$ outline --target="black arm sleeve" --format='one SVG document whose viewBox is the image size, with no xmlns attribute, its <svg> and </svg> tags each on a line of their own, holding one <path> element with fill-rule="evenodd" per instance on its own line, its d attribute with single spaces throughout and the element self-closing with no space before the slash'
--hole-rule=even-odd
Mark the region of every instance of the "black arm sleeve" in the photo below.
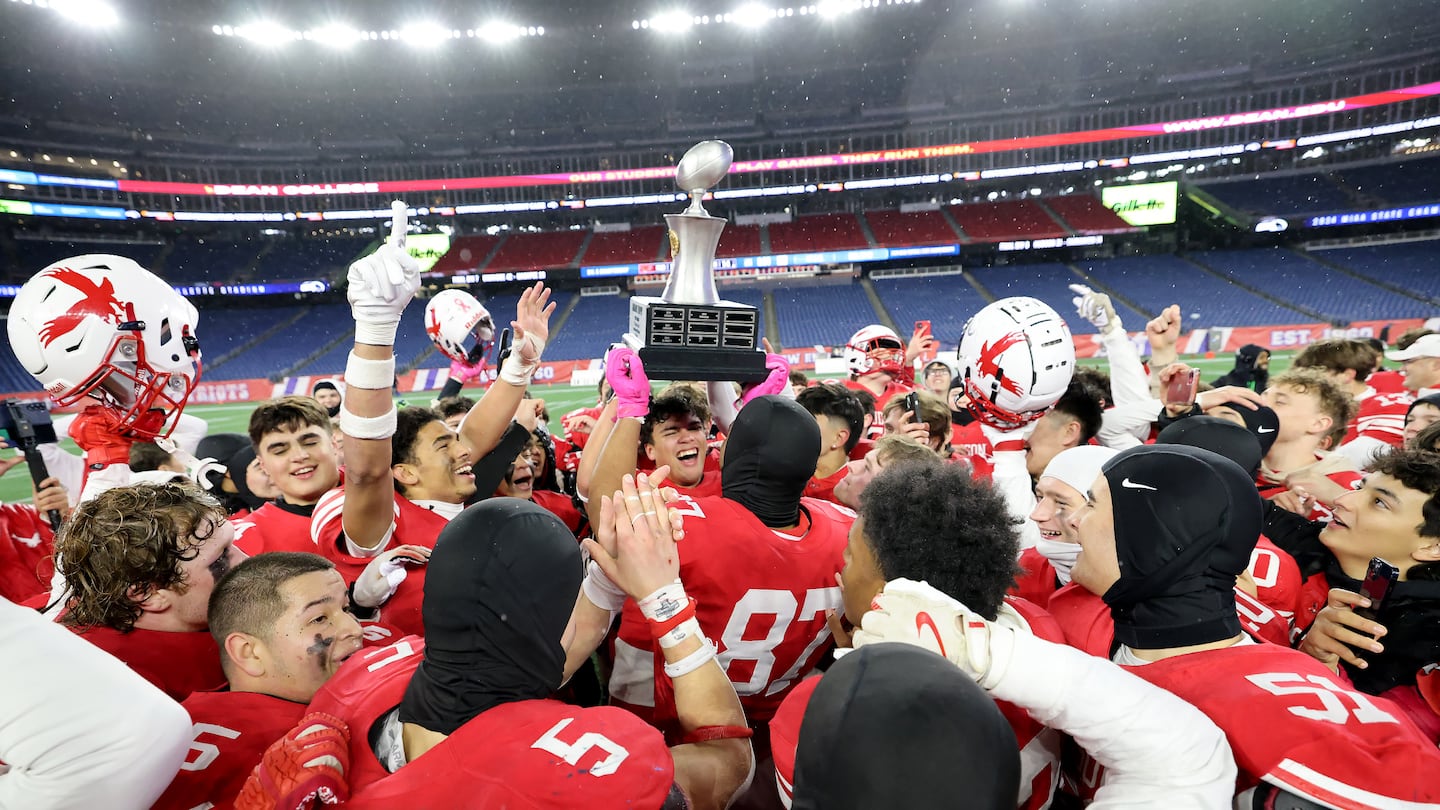
<svg viewBox="0 0 1440 810">
<path fill-rule="evenodd" d="M 1305 517 L 1276 506 L 1273 501 L 1265 500 L 1264 505 L 1262 531 L 1274 544 L 1294 557 L 1301 570 L 1302 576 L 1308 577 L 1324 569 L 1331 556 L 1330 551 L 1319 541 L 1319 533 L 1324 527 L 1324 523 L 1308 521 Z"/>
<path fill-rule="evenodd" d="M 476 501 L 492 496 L 518 455 L 527 445 L 531 436 L 530 432 L 517 423 L 512 422 L 495 448 L 478 460 L 472 463 L 472 472 L 475 478 L 476 492 Z"/>
<path fill-rule="evenodd" d="M 438 399 L 445 399 L 459 395 L 463 387 L 463 383 L 457 378 L 451 377 L 446 380 L 439 394 Z"/>
</svg>

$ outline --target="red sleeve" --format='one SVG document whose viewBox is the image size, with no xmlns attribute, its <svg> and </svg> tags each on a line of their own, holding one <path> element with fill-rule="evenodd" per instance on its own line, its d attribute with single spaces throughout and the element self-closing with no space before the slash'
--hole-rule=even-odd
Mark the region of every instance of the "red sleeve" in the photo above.
<svg viewBox="0 0 1440 810">
<path fill-rule="evenodd" d="M 1346 441 L 1359 437 L 1366 437 L 1397 446 L 1403 443 L 1404 423 L 1413 398 L 1404 393 L 1392 394 L 1380 394 L 1376 393 L 1360 401 L 1358 413 L 1347 434 Z"/>
<path fill-rule="evenodd" d="M 6 504 L 0 507 L 0 595 L 17 604 L 48 593 L 53 572 L 53 533 L 47 521 L 32 506 L 21 504 Z"/>
<path fill-rule="evenodd" d="M 794 771 L 800 728 L 809 701 L 822 677 L 816 676 L 801 681 L 782 702 L 769 723 L 770 738 L 777 788 L 787 808 L 793 798 Z"/>
<path fill-rule="evenodd" d="M 301 719 L 305 705 L 253 693 L 195 693 L 183 703 L 191 716 L 194 731 L 190 749 L 175 778 L 152 810 L 191 810 L 198 807 L 212 807 L 223 810 L 233 807 L 232 801 L 269 745 L 287 733 Z"/>
<path fill-rule="evenodd" d="M 1021 598 L 1036 605 L 1048 604 L 1050 597 L 1058 587 L 1056 574 L 1049 561 L 1034 548 L 1028 548 L 1020 555 L 1019 562 L 1022 573 L 1017 576 L 1014 584 L 1006 593 Z"/>
</svg>

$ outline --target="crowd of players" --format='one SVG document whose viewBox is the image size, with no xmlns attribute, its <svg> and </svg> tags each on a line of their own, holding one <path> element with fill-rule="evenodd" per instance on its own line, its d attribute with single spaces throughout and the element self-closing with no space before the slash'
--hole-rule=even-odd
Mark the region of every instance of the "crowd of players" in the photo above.
<svg viewBox="0 0 1440 810">
<path fill-rule="evenodd" d="M 44 447 L 53 476 L 37 484 L 34 505 L 5 505 L 0 535 L 0 807 L 31 808 L 557 807 L 640 808 L 1113 807 L 1440 808 L 1440 504 L 1440 334 L 1409 332 L 1392 348 L 1341 338 L 1311 344 L 1274 377 L 1259 346 L 1240 350 L 1234 371 L 1208 387 L 1177 359 L 1178 306 L 1145 324 L 1150 356 L 1144 361 L 1104 294 L 1076 286 L 1076 311 L 1098 329 L 1109 371 L 1078 367 L 1064 321 L 1034 299 L 1004 299 L 971 318 L 955 364 L 933 360 L 933 337 L 865 325 L 847 344 L 848 379 L 812 382 L 771 353 L 765 381 L 652 384 L 636 352 L 611 347 L 595 405 L 554 419 L 527 389 L 546 347 L 554 305 L 542 283 L 521 295 L 496 376 L 476 402 L 463 396 L 496 332 L 489 312 L 463 293 L 430 302 L 430 336 L 453 363 L 450 383 L 433 409 L 394 404 L 394 332 L 419 283 L 416 265 L 394 239 L 349 269 L 355 341 L 343 382 L 259 404 L 244 435 L 206 435 L 203 422 L 180 412 L 202 364 L 196 311 L 155 276 L 119 257 L 83 256 L 45 268 L 23 287 L 9 321 L 12 346 L 57 403 L 82 406 L 67 428 L 84 458 Z"/>
</svg>

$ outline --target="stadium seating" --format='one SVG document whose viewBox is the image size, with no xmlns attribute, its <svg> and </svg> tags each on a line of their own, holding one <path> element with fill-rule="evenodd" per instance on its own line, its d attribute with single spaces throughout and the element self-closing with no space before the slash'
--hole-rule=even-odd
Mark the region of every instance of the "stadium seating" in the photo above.
<svg viewBox="0 0 1440 810">
<path fill-rule="evenodd" d="M 963 231 L 971 240 L 985 242 L 1023 238 L 1027 239 L 1063 237 L 1070 234 L 1033 200 L 1010 201 L 952 206 L 948 209 Z"/>
<path fill-rule="evenodd" d="M 772 292 L 782 344 L 787 347 L 819 345 L 842 345 L 854 331 L 867 324 L 876 323 L 879 319 L 862 286 L 857 283 L 839 285 L 792 287 L 779 287 Z"/>
<path fill-rule="evenodd" d="M 666 228 L 662 226 L 646 226 L 624 231 L 595 232 L 579 261 L 583 265 L 591 266 L 653 262 L 661 259 L 663 249 L 669 254 L 665 239 Z"/>
<path fill-rule="evenodd" d="M 1283 307 L 1203 271 L 1180 257 L 1169 255 L 1155 255 L 1117 258 L 1076 263 L 1086 274 L 1132 301 L 1146 313 L 1155 314 L 1171 304 L 1180 304 L 1188 328 L 1220 326 L 1249 326 L 1313 322 L 1313 317 L 1287 307 Z"/>
<path fill-rule="evenodd" d="M 771 252 L 775 254 L 797 253 L 830 250 L 860 249 L 870 247 L 856 215 L 848 213 L 834 213 L 798 217 L 790 222 L 773 223 L 769 225 L 769 231 Z"/>
<path fill-rule="evenodd" d="M 299 319 L 265 339 L 238 356 L 220 365 L 212 372 L 205 375 L 206 379 L 221 380 L 252 378 L 264 378 L 281 373 L 303 360 L 307 354 L 327 345 L 341 335 L 354 332 L 348 304 L 339 303 L 311 306 Z"/>
<path fill-rule="evenodd" d="M 0 393 L 9 393 L 35 391 L 40 391 L 42 387 L 37 380 L 26 371 L 15 355 L 7 339 L 0 351 Z"/>
<path fill-rule="evenodd" d="M 575 266 L 576 257 L 589 232 L 585 230 L 569 230 L 534 233 L 510 233 L 490 261 L 482 269 L 487 272 L 500 271 L 513 271 L 567 267 Z"/>
<path fill-rule="evenodd" d="M 1353 209 L 1356 204 L 1342 189 L 1335 185 L 1323 174 L 1313 173 L 1293 176 L 1261 178 L 1213 183 L 1202 186 L 1202 190 L 1235 210 L 1255 215 L 1276 215 L 1287 216 Z"/>
<path fill-rule="evenodd" d="M 1078 233 L 1095 234 L 1123 233 L 1137 229 L 1107 208 L 1094 195 L 1074 194 L 1044 200 L 1045 205 L 1066 224 Z"/>
<path fill-rule="evenodd" d="M 568 360 L 601 358 L 611 343 L 618 341 L 627 328 L 629 313 L 629 295 L 614 296 L 583 296 L 561 328 L 553 336 L 545 351 L 546 360 Z"/>
<path fill-rule="evenodd" d="M 1358 194 L 1378 199 L 1382 204 L 1399 205 L 1433 203 L 1440 202 L 1440 158 L 1383 164 L 1339 172 L 1335 175 Z"/>
<path fill-rule="evenodd" d="M 16 253 L 14 269 L 6 273 L 7 280 L 20 284 L 45 267 L 62 259 L 85 254 L 114 254 L 131 259 L 147 269 L 154 269 L 165 246 L 157 243 L 90 242 L 78 240 L 26 240 L 15 240 Z"/>
<path fill-rule="evenodd" d="M 1029 296 L 1045 302 L 1064 318 L 1073 333 L 1095 333 L 1095 328 L 1078 316 L 1072 300 L 1075 294 L 1068 289 L 1069 284 L 1086 283 L 1064 264 L 1028 264 L 976 269 L 973 278 L 998 299 L 1011 296 Z M 1133 330 L 1141 329 L 1151 316 L 1137 312 L 1119 301 L 1112 301 L 1118 314 L 1127 327 Z"/>
<path fill-rule="evenodd" d="M 716 258 L 726 258 L 763 255 L 764 251 L 762 247 L 761 232 L 761 226 L 755 225 L 738 225 L 732 222 L 728 224 L 722 232 L 716 254 Z"/>
<path fill-rule="evenodd" d="M 931 320 L 932 332 L 944 349 L 956 349 L 965 323 L 972 315 L 989 302 L 960 274 L 947 276 L 911 278 L 906 277 L 875 279 L 873 285 L 882 302 L 903 333 L 910 329 L 916 320 Z M 863 324 L 848 325 L 851 333 Z M 908 334 L 902 334 L 902 338 L 908 338 Z"/>
<path fill-rule="evenodd" d="M 1436 271 L 1440 263 L 1440 242 L 1428 241 L 1389 245 L 1318 251 L 1314 254 L 1317 259 L 1342 265 L 1366 277 L 1397 286 L 1440 301 L 1440 272 Z"/>
<path fill-rule="evenodd" d="M 225 282 L 238 279 L 262 251 L 265 245 L 256 241 L 236 242 L 213 239 L 181 237 L 175 240 L 173 248 L 159 271 L 165 278 L 173 282 Z"/>
<path fill-rule="evenodd" d="M 504 237 L 498 236 L 479 235 L 460 237 L 452 241 L 449 251 L 432 266 L 429 272 L 450 275 L 473 272 L 478 270 Z"/>
<path fill-rule="evenodd" d="M 256 266 L 254 278 L 266 280 L 284 280 L 329 279 L 343 276 L 350 262 L 362 255 L 374 244 L 376 240 L 363 238 L 338 238 L 291 240 L 277 243 Z"/>
<path fill-rule="evenodd" d="M 1426 317 L 1434 313 L 1434 307 L 1376 286 L 1312 260 L 1302 254 L 1280 249 L 1217 251 L 1191 254 L 1191 258 L 1209 267 L 1285 301 L 1313 309 L 1333 319 L 1344 321 Z"/>
<path fill-rule="evenodd" d="M 865 211 L 864 216 L 878 245 L 888 247 L 957 243 L 961 239 L 939 210 L 904 212 L 896 210 Z"/>
</svg>

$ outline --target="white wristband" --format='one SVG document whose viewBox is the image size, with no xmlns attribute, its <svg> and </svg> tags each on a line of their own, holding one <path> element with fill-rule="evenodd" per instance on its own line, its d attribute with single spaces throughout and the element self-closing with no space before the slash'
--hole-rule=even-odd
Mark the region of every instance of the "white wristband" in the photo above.
<svg viewBox="0 0 1440 810">
<path fill-rule="evenodd" d="M 393 321 L 388 319 L 381 321 L 370 320 L 362 321 L 356 321 L 355 326 L 356 343 L 379 346 L 393 346 L 399 323 L 398 315 Z"/>
<path fill-rule="evenodd" d="M 339 417 L 340 429 L 345 435 L 353 438 L 375 440 L 390 438 L 396 431 L 398 410 L 392 404 L 387 413 L 376 417 L 362 417 L 352 413 L 347 407 L 342 407 Z"/>
<path fill-rule="evenodd" d="M 664 624 L 672 619 L 690 604 L 683 586 L 679 580 L 663 586 L 642 599 L 636 601 L 646 619 L 657 624 Z"/>
<path fill-rule="evenodd" d="M 586 597 L 597 607 L 614 613 L 621 610 L 627 597 L 623 590 L 613 583 L 595 561 L 589 562 L 587 575 L 582 582 L 582 590 Z"/>
<path fill-rule="evenodd" d="M 539 364 L 545 342 L 532 334 L 526 334 L 524 338 L 513 346 L 509 355 L 501 366 L 498 377 L 502 381 L 512 385 L 523 387 L 528 386 L 532 375 Z M 522 349 L 527 346 L 532 347 L 536 358 L 535 362 L 527 362 L 522 359 Z"/>
<path fill-rule="evenodd" d="M 697 620 L 692 617 L 684 621 L 664 634 L 657 637 L 656 641 L 662 648 L 667 649 L 677 646 L 689 638 L 696 636 L 703 637 L 703 632 Z"/>
<path fill-rule="evenodd" d="M 664 669 L 666 675 L 673 680 L 695 671 L 716 657 L 716 648 L 708 640 L 701 636 L 701 645 L 698 649 L 679 661 L 665 664 Z"/>
<path fill-rule="evenodd" d="M 395 361 L 394 356 L 384 360 L 373 360 L 359 357 L 352 351 L 349 355 L 344 376 L 345 383 L 349 387 L 366 390 L 389 390 L 395 385 Z"/>
</svg>

